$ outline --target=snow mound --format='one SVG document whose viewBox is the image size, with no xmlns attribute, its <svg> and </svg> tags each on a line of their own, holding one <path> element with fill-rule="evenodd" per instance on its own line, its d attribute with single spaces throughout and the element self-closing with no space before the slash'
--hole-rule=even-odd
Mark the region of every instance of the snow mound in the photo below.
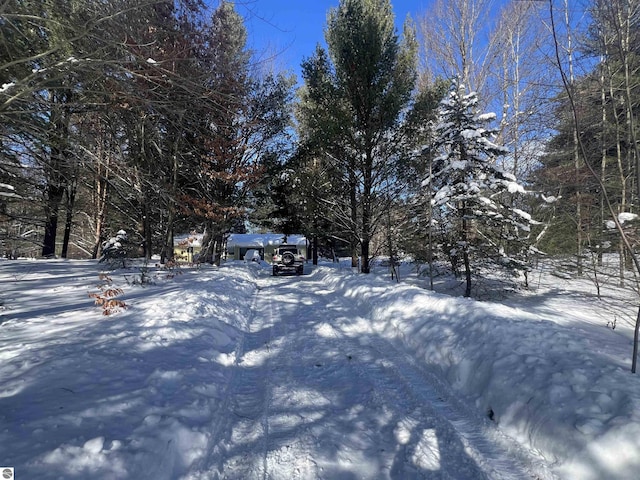
<svg viewBox="0 0 640 480">
<path fill-rule="evenodd" d="M 492 418 L 509 436 L 543 454 L 562 478 L 587 480 L 610 479 L 635 479 L 640 468 L 640 386 L 629 373 L 628 367 L 612 355 L 619 338 L 606 334 L 612 331 L 602 327 L 603 336 L 595 336 L 575 325 L 561 325 L 518 309 L 500 304 L 446 296 L 407 285 L 395 285 L 375 278 L 347 275 L 327 268 L 316 272 L 326 277 L 322 282 L 359 304 L 363 316 L 367 315 L 375 332 L 408 351 L 428 369 L 444 379 L 481 412 L 493 411 Z M 400 426 L 397 435 L 403 437 Z M 624 348 L 632 348 L 625 341 Z"/>
</svg>

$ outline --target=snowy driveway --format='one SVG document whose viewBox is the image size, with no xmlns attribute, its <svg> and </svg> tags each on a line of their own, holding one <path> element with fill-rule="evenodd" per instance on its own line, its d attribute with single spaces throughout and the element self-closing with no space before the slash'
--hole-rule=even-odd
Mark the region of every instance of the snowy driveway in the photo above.
<svg viewBox="0 0 640 480">
<path fill-rule="evenodd" d="M 419 328 L 440 322 L 438 338 L 393 331 L 400 309 L 417 305 L 408 293 L 423 294 L 417 289 L 402 290 L 388 281 L 367 283 L 362 277 L 324 267 L 309 269 L 304 277 L 273 277 L 256 265 L 233 264 L 220 268 L 190 268 L 178 275 L 158 269 L 147 287 L 130 283 L 135 268 L 110 272 L 115 286 L 123 287 L 127 309 L 105 318 L 89 297 L 102 266 L 90 261 L 73 262 L 53 260 L 4 262 L 0 267 L 0 405 L 0 465 L 15 467 L 17 478 L 45 480 L 228 480 L 483 479 L 551 479 L 546 467 L 503 435 L 478 407 L 468 408 L 449 384 L 439 379 L 406 345 L 417 342 L 431 350 L 456 335 L 438 305 L 421 307 Z M 385 322 L 373 320 L 371 303 L 385 309 Z M 455 304 L 455 314 L 466 314 L 466 304 Z M 449 304 L 454 301 L 434 296 L 434 301 Z"/>
<path fill-rule="evenodd" d="M 207 454 L 189 470 L 188 479 L 423 479 L 518 479 L 533 478 L 504 447 L 499 434 L 489 421 L 465 410 L 450 391 L 433 377 L 420 370 L 412 360 L 366 328 L 358 328 L 368 321 L 359 317 L 357 303 L 328 289 L 312 275 L 301 277 L 259 277 L 259 289 L 252 299 L 252 317 L 239 341 L 233 371 L 225 388 L 224 404 L 219 408 Z"/>
</svg>

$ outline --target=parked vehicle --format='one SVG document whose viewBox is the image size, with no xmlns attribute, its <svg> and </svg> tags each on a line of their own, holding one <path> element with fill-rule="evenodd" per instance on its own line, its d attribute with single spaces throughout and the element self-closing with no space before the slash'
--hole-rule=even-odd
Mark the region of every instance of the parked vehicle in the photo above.
<svg viewBox="0 0 640 480">
<path fill-rule="evenodd" d="M 249 249 L 246 253 L 244 257 L 245 262 L 255 262 L 259 263 L 261 260 L 260 252 L 259 251 L 254 249 Z"/>
<path fill-rule="evenodd" d="M 304 265 L 305 257 L 296 245 L 290 245 L 284 244 L 277 248 L 274 253 L 272 258 L 273 272 L 274 276 L 284 272 L 289 273 L 294 273 L 297 275 L 302 275 L 304 271 Z"/>
</svg>

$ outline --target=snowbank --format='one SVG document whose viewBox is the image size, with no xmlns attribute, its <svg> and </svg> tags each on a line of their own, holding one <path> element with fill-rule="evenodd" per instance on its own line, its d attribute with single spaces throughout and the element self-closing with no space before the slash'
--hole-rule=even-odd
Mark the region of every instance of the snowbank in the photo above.
<svg viewBox="0 0 640 480">
<path fill-rule="evenodd" d="M 103 316 L 87 295 L 95 290 L 100 269 L 95 261 L 0 261 L 0 458 L 4 465 L 16 467 L 18 478 L 134 478 L 175 479 L 187 474 L 206 457 L 227 397 L 225 388 L 235 371 L 236 356 L 252 315 L 251 297 L 257 288 L 256 274 L 270 280 L 269 270 L 255 263 L 185 269 L 180 273 L 151 269 L 152 285 L 130 284 L 121 271 L 111 273 L 115 287 L 123 287 L 128 308 L 112 316 Z M 344 318 L 339 328 L 355 337 L 376 334 L 389 340 L 402 352 L 409 352 L 419 365 L 450 384 L 476 411 L 489 416 L 510 436 L 544 454 L 560 478 L 572 480 L 635 480 L 640 469 L 640 382 L 629 372 L 631 345 L 629 324 L 607 329 L 604 321 L 590 322 L 600 307 L 581 293 L 566 287 L 557 277 L 547 295 L 532 296 L 531 303 L 522 308 L 443 295 L 369 275 L 353 275 L 350 270 L 323 266 L 311 270 L 312 280 L 322 285 L 327 301 L 347 299 L 358 318 Z"/>
<path fill-rule="evenodd" d="M 137 479 L 172 480 L 181 477 L 205 454 L 218 412 L 225 399 L 224 387 L 233 370 L 238 341 L 242 336 L 251 314 L 251 304 L 245 300 L 256 288 L 252 273 L 241 265 L 222 268 L 183 269 L 181 273 L 153 269 L 153 285 L 127 285 L 123 275 L 132 275 L 131 269 L 109 272 L 114 285 L 123 288 L 127 310 L 105 317 L 86 294 L 94 290 L 100 271 L 95 262 L 41 261 L 0 262 L 0 306 L 0 366 L 0 460 L 3 465 L 16 467 L 16 478 L 33 479 Z"/>
<path fill-rule="evenodd" d="M 353 300 L 372 321 L 372 330 L 411 352 L 423 365 L 443 378 L 481 411 L 489 414 L 507 434 L 543 454 L 561 478 L 586 480 L 613 479 L 636 479 L 640 469 L 640 385 L 637 378 L 629 373 L 630 360 L 621 354 L 620 336 L 613 336 L 608 328 L 574 324 L 560 325 L 519 309 L 499 304 L 445 296 L 415 287 L 323 268 L 316 273 L 326 277 L 325 282 L 335 288 L 337 293 Z M 622 347 L 630 356 L 632 346 L 624 340 Z M 576 303 L 575 310 L 589 309 L 589 305 Z"/>
</svg>

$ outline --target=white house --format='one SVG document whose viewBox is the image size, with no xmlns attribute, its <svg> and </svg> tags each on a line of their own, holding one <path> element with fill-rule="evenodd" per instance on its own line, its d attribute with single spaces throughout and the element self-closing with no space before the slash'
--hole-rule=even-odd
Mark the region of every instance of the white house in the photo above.
<svg viewBox="0 0 640 480">
<path fill-rule="evenodd" d="M 227 240 L 227 256 L 229 259 L 242 260 L 248 250 L 258 250 L 262 259 L 271 262 L 273 254 L 276 248 L 283 244 L 291 244 L 296 245 L 304 256 L 307 257 L 307 238 L 301 235 L 290 235 L 286 236 L 282 234 L 269 233 L 267 234 L 230 234 Z"/>
</svg>

